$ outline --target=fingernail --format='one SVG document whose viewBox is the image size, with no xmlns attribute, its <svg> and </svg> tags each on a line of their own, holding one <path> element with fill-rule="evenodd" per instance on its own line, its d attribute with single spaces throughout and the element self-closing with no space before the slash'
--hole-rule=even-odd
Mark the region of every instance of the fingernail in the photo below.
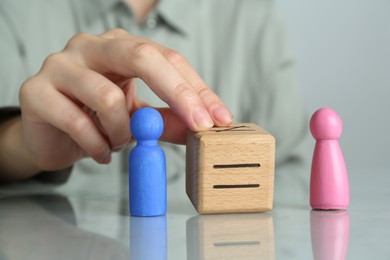
<svg viewBox="0 0 390 260">
<path fill-rule="evenodd" d="M 127 143 L 119 146 L 117 146 L 112 148 L 113 153 L 114 152 L 117 152 L 121 150 L 127 146 Z"/>
<path fill-rule="evenodd" d="M 215 119 L 221 123 L 225 124 L 229 124 L 232 123 L 233 119 L 233 117 L 231 113 L 223 106 L 220 105 L 213 109 L 212 110 L 212 114 Z"/>
<path fill-rule="evenodd" d="M 110 151 L 103 159 L 102 162 L 104 164 L 109 164 L 110 163 L 112 158 L 111 153 Z"/>
<path fill-rule="evenodd" d="M 203 129 L 207 129 L 213 127 L 214 123 L 206 109 L 201 108 L 196 110 L 193 113 L 193 118 L 198 127 Z"/>
</svg>

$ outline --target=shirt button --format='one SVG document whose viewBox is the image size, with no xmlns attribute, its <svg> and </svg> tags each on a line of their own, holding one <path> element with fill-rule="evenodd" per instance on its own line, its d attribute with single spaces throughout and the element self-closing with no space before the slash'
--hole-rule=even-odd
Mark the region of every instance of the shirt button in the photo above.
<svg viewBox="0 0 390 260">
<path fill-rule="evenodd" d="M 149 18 L 146 21 L 146 27 L 149 29 L 155 29 L 157 26 L 157 20 L 153 17 Z"/>
</svg>

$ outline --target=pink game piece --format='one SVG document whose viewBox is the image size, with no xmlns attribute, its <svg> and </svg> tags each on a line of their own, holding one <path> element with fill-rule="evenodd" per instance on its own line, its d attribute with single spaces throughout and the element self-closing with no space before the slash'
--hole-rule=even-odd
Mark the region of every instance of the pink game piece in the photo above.
<svg viewBox="0 0 390 260">
<path fill-rule="evenodd" d="M 312 208 L 324 210 L 341 209 L 346 209 L 349 204 L 349 186 L 347 172 L 342 152 L 338 142 L 342 132 L 342 122 L 338 114 L 334 111 L 328 108 L 321 108 L 314 113 L 310 121 L 310 129 L 313 136 L 316 140 L 312 163 L 310 186 L 310 204 Z"/>
</svg>

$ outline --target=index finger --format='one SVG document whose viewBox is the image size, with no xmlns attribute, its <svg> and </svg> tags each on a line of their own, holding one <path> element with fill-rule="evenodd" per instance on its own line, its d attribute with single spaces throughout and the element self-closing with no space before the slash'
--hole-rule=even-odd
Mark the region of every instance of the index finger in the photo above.
<svg viewBox="0 0 390 260">
<path fill-rule="evenodd" d="M 233 120 L 233 116 L 222 101 L 207 85 L 192 66 L 186 59 L 185 57 L 176 51 L 165 47 L 157 43 L 150 41 L 144 38 L 143 41 L 148 43 L 160 51 L 160 52 L 187 81 L 202 101 L 205 107 L 211 116 L 215 124 L 219 126 L 223 126 L 231 124 Z M 122 30 L 111 30 L 102 35 L 103 36 L 111 39 L 118 38 L 127 38 L 131 37 L 126 31 Z"/>
<path fill-rule="evenodd" d="M 150 41 L 146 39 L 142 39 L 146 42 L 157 48 L 160 52 L 189 83 L 195 92 L 200 98 L 211 116 L 215 124 L 219 126 L 223 126 L 231 124 L 233 120 L 233 116 L 222 101 L 207 85 L 192 66 L 186 59 L 183 55 L 171 49 L 165 47 L 157 43 Z M 125 31 L 121 30 L 111 30 L 102 35 L 103 36 L 111 39 L 118 38 L 129 38 L 130 35 Z"/>
<path fill-rule="evenodd" d="M 171 108 L 188 127 L 194 131 L 199 131 L 207 129 L 213 126 L 214 122 L 203 102 L 190 83 L 164 56 L 156 46 L 136 37 L 130 36 L 126 38 L 112 39 L 99 37 L 93 39 L 87 37 L 78 39 L 81 53 L 87 66 L 96 71 L 104 75 L 116 74 L 128 78 L 139 77 L 151 88 L 153 92 L 169 105 Z"/>
</svg>

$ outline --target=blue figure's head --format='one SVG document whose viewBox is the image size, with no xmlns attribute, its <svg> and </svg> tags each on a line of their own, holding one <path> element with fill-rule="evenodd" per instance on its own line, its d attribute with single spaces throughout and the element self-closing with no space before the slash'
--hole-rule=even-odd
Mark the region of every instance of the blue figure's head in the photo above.
<svg viewBox="0 0 390 260">
<path fill-rule="evenodd" d="M 152 108 L 146 107 L 147 108 L 142 108 L 138 110 L 133 114 L 131 118 L 130 127 L 132 134 L 137 141 L 144 140 L 158 140 L 163 132 L 164 125 L 162 117 L 158 111 Z"/>
</svg>

